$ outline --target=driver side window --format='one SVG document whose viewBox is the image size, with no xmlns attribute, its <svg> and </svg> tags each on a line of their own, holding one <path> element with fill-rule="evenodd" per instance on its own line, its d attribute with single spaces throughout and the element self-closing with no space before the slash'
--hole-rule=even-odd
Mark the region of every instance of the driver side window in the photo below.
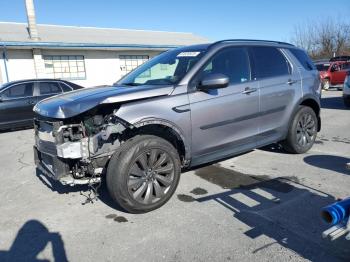
<svg viewBox="0 0 350 262">
<path fill-rule="evenodd" d="M 10 87 L 3 92 L 2 92 L 1 96 L 6 99 L 13 99 L 20 98 L 29 97 L 33 95 L 33 84 L 31 83 L 27 83 L 25 84 L 20 84 Z"/>
<path fill-rule="evenodd" d="M 248 53 L 246 49 L 241 47 L 233 47 L 231 48 L 227 48 L 220 51 L 214 55 L 206 65 L 200 74 L 201 80 L 205 76 L 209 74 L 220 73 L 226 75 L 229 79 L 231 84 L 237 84 L 249 81 L 251 80 L 250 68 L 249 59 Z"/>
</svg>

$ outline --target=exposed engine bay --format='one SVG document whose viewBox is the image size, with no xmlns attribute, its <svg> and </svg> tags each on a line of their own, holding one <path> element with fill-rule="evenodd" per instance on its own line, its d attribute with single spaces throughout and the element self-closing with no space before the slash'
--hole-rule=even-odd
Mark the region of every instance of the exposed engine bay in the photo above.
<svg viewBox="0 0 350 262">
<path fill-rule="evenodd" d="M 121 144 L 123 133 L 126 129 L 133 129 L 132 125 L 116 116 L 117 109 L 106 106 L 100 106 L 79 115 L 62 120 L 47 119 L 38 115 L 34 122 L 35 130 L 35 160 L 37 165 L 41 171 L 59 181 L 63 184 L 75 185 L 76 184 L 88 184 L 100 182 L 100 178 L 109 159 Z"/>
</svg>

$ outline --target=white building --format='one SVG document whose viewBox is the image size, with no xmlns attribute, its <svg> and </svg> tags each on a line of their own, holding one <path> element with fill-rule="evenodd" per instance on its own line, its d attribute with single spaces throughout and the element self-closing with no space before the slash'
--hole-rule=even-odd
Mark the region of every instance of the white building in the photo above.
<svg viewBox="0 0 350 262">
<path fill-rule="evenodd" d="M 207 42 L 205 38 L 188 33 L 168 32 L 103 28 L 45 25 L 35 24 L 34 8 L 27 5 L 28 19 L 28 24 L 22 23 L 16 23 L 0 22 L 0 83 L 23 79 L 38 78 L 58 78 L 68 80 L 86 87 L 97 85 L 108 85 L 113 83 L 136 67 L 159 53 L 174 47 Z"/>
</svg>

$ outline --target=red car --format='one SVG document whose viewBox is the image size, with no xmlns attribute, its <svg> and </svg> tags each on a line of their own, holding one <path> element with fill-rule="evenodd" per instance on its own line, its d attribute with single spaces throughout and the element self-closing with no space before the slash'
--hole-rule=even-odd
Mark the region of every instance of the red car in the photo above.
<svg viewBox="0 0 350 262">
<path fill-rule="evenodd" d="M 342 89 L 347 72 L 350 71 L 350 62 L 348 61 L 332 61 L 332 58 L 330 62 L 322 62 L 316 63 L 316 66 L 320 74 L 323 89 L 328 90 L 330 87 L 335 86 L 340 90 Z"/>
</svg>

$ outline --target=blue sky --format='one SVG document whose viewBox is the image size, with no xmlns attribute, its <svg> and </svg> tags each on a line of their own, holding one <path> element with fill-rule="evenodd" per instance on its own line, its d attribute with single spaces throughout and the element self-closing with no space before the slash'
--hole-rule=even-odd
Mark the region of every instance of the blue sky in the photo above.
<svg viewBox="0 0 350 262">
<path fill-rule="evenodd" d="M 308 0 L 282 0 L 278 1 L 268 0 L 235 0 L 178 0 L 174 1 L 136 0 L 123 1 L 111 0 L 96 0 L 92 1 L 82 0 L 34 0 L 38 23 L 50 24 L 121 28 L 170 31 L 192 32 L 206 37 L 210 40 L 216 40 L 230 38 L 266 39 L 273 40 L 289 41 L 295 25 L 316 20 L 321 20 L 327 17 L 340 17 L 350 22 L 350 0 L 320 0 L 316 1 Z M 0 0 L 1 6 L 0 21 L 26 22 L 24 0 Z"/>
</svg>

